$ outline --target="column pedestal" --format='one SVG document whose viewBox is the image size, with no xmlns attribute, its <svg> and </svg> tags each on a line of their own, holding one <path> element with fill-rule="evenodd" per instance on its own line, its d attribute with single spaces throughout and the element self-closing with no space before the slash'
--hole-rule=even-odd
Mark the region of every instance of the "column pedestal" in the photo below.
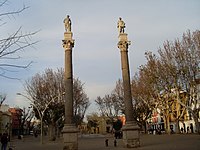
<svg viewBox="0 0 200 150">
<path fill-rule="evenodd" d="M 75 125 L 71 124 L 65 124 L 62 132 L 63 134 L 63 150 L 78 150 L 78 134 L 79 130 L 77 129 Z"/>
<path fill-rule="evenodd" d="M 124 147 L 129 148 L 136 148 L 140 146 L 140 141 L 139 132 L 139 128 L 135 123 L 131 122 L 127 122 L 125 126 L 124 125 L 122 129 L 123 133 L 123 139 Z"/>
</svg>

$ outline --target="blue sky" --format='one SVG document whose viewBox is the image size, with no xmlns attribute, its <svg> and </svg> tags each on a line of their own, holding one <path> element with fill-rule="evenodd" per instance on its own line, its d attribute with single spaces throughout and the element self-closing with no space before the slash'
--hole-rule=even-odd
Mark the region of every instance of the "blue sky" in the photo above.
<svg viewBox="0 0 200 150">
<path fill-rule="evenodd" d="M 14 73 L 15 76 L 21 79 L 21 81 L 5 79 L 0 77 L 0 93 L 7 93 L 7 98 L 6 103 L 12 106 L 24 106 L 26 101 L 21 97 L 16 95 L 17 91 L 23 93 L 23 83 L 37 73 L 42 73 L 46 68 L 50 68 L 54 69 L 64 67 L 64 50 L 62 47 L 62 42 L 64 31 L 64 26 L 63 21 L 66 15 L 70 15 L 72 22 L 72 30 L 75 41 L 75 45 L 73 52 L 74 76 L 79 78 L 85 85 L 85 89 L 92 103 L 89 112 L 93 111 L 95 107 L 93 101 L 98 96 L 103 96 L 110 93 L 114 87 L 116 82 L 121 76 L 121 71 L 120 52 L 117 46 L 118 39 L 117 22 L 119 17 L 122 17 L 126 24 L 125 32 L 128 33 L 128 37 L 131 42 L 129 49 L 129 56 L 131 77 L 133 76 L 140 65 L 145 64 L 144 52 L 149 51 L 156 53 L 158 48 L 162 45 L 164 41 L 168 40 L 172 41 L 177 38 L 181 38 L 182 34 L 188 30 L 194 31 L 200 28 L 200 0 L 127 0 L 123 1 L 119 0 L 75 0 L 71 1 L 67 0 L 33 0 L 18 0 L 12 1 L 10 0 L 4 9 L 0 9 L 1 11 L 14 10 L 21 8 L 24 4 L 31 7 L 21 14 L 7 19 L 6 27 L 0 27 L 1 33 L 0 37 L 13 32 L 21 26 L 24 32 L 28 32 L 40 30 L 40 32 L 31 39 L 40 41 L 32 48 L 28 48 L 22 54 L 21 63 L 30 61 L 34 61 L 30 68 Z"/>
</svg>

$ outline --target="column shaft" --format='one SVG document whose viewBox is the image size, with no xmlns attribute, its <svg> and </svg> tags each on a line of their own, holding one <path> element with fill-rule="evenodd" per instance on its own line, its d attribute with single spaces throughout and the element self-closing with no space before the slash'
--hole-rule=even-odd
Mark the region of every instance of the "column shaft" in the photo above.
<svg viewBox="0 0 200 150">
<path fill-rule="evenodd" d="M 121 59 L 122 73 L 123 83 L 124 91 L 124 95 L 125 111 L 126 119 L 127 123 L 129 121 L 133 121 L 133 108 L 132 97 L 131 90 L 130 77 L 129 66 L 128 55 L 128 51 L 126 50 L 121 50 Z"/>
<path fill-rule="evenodd" d="M 73 49 L 69 48 L 65 50 L 65 82 L 66 86 L 65 97 L 65 122 L 66 124 L 70 124 L 72 123 L 73 111 L 73 75 L 72 58 L 72 50 Z"/>
</svg>

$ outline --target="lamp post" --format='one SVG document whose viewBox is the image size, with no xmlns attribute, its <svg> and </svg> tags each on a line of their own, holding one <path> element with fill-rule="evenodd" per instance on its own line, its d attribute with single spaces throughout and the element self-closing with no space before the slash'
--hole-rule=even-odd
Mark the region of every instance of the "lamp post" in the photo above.
<svg viewBox="0 0 200 150">
<path fill-rule="evenodd" d="M 39 115 L 41 123 L 40 126 L 41 127 L 40 132 L 41 130 L 40 137 L 40 141 L 42 145 L 43 143 L 43 120 L 44 114 L 46 110 L 50 104 L 52 102 L 56 99 L 55 98 L 59 97 L 57 96 L 55 97 L 45 105 L 45 108 L 41 111 L 37 105 L 36 105 L 32 99 L 27 96 L 20 93 L 18 93 L 16 94 L 24 97 L 30 101 L 32 106 L 35 108 L 36 108 L 37 111 Z"/>
</svg>

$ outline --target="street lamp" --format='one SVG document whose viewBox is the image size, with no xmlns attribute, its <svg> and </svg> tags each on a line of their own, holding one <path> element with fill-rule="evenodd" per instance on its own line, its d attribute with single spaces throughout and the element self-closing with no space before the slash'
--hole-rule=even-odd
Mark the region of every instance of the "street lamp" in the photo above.
<svg viewBox="0 0 200 150">
<path fill-rule="evenodd" d="M 41 127 L 40 132 L 41 130 L 40 137 L 40 141 L 42 145 L 43 143 L 43 120 L 44 114 L 46 110 L 50 104 L 52 102 L 56 99 L 55 98 L 59 97 L 57 96 L 53 98 L 52 99 L 52 100 L 48 102 L 45 106 L 45 107 L 41 112 L 40 110 L 36 104 L 34 102 L 34 100 L 33 100 L 27 96 L 20 93 L 18 93 L 16 94 L 24 97 L 30 101 L 32 106 L 35 107 L 39 115 L 41 123 L 40 126 Z"/>
</svg>

